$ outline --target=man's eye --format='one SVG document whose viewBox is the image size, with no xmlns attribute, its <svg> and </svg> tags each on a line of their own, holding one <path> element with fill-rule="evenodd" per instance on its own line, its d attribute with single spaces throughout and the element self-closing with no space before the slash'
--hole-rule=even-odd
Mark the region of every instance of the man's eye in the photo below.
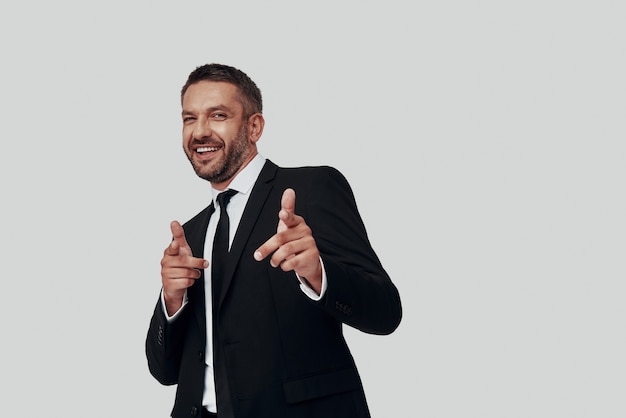
<svg viewBox="0 0 626 418">
<path fill-rule="evenodd" d="M 226 119 L 227 115 L 223 113 L 216 113 L 214 114 L 213 115 L 213 119 L 222 120 Z"/>
<path fill-rule="evenodd" d="M 189 122 L 195 120 L 195 118 L 191 117 L 183 117 L 183 122 L 186 122 L 184 123 Z"/>
</svg>

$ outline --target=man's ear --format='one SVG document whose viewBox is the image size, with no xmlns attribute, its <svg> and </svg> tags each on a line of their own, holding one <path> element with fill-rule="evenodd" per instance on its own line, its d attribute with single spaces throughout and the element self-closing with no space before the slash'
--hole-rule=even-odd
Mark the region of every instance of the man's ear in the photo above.
<svg viewBox="0 0 626 418">
<path fill-rule="evenodd" d="M 253 142 L 257 142 L 260 138 L 263 132 L 265 122 L 262 113 L 255 113 L 248 118 L 248 131 L 249 139 Z"/>
</svg>

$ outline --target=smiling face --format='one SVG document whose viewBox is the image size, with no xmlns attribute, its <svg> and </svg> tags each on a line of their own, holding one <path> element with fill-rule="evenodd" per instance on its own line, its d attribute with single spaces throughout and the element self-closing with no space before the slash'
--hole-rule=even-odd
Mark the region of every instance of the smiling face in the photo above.
<svg viewBox="0 0 626 418">
<path fill-rule="evenodd" d="M 197 175 L 207 180 L 218 190 L 224 190 L 233 178 L 258 153 L 256 144 L 262 133 L 264 121 L 260 112 L 247 116 L 239 96 L 238 88 L 229 82 L 201 81 L 189 86 L 182 99 L 183 141 L 183 148 Z"/>
</svg>

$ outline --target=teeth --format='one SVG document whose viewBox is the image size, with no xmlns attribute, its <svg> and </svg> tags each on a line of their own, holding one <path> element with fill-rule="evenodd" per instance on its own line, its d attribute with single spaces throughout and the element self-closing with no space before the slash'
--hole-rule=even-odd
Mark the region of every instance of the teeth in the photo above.
<svg viewBox="0 0 626 418">
<path fill-rule="evenodd" d="M 220 148 L 216 147 L 200 147 L 199 149 L 198 147 L 196 151 L 200 153 L 205 152 L 209 152 L 216 151 Z"/>
</svg>

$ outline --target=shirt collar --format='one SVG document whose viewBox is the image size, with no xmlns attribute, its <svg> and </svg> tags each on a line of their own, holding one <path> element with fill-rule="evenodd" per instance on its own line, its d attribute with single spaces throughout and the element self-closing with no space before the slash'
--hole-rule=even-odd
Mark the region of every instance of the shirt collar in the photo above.
<svg viewBox="0 0 626 418">
<path fill-rule="evenodd" d="M 258 153 L 233 179 L 227 189 L 233 189 L 241 193 L 246 195 L 250 193 L 265 163 L 266 159 L 265 157 Z M 211 192 L 214 205 L 217 195 L 222 192 L 211 187 Z"/>
</svg>

